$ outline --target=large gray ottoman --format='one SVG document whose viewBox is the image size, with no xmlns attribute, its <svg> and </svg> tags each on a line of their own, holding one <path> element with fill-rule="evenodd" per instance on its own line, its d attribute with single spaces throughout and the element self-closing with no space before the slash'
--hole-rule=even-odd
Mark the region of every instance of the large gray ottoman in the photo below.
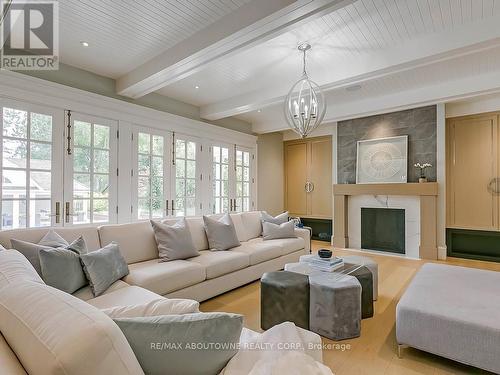
<svg viewBox="0 0 500 375">
<path fill-rule="evenodd" d="M 500 373 L 500 272 L 489 271 L 430 263 L 422 266 L 398 303 L 396 311 L 396 334 L 398 344 L 415 348 L 496 373 Z"/>
<path fill-rule="evenodd" d="M 261 279 L 261 328 L 266 330 L 278 324 L 289 321 L 302 328 L 309 329 L 309 283 L 308 276 L 294 272 L 280 271 L 264 273 Z"/>
<path fill-rule="evenodd" d="M 372 259 L 365 256 L 353 255 L 351 256 L 344 256 L 343 258 L 345 263 L 348 263 L 362 265 L 366 267 L 371 271 L 373 278 L 373 299 L 374 301 L 378 299 L 378 264 Z"/>
<path fill-rule="evenodd" d="M 358 337 L 360 336 L 361 322 L 361 285 L 355 276 L 341 276 L 336 280 L 332 282 L 332 275 L 324 274 L 314 274 L 309 276 L 310 288 L 310 316 L 309 323 L 311 331 L 333 340 L 340 340 Z"/>
</svg>

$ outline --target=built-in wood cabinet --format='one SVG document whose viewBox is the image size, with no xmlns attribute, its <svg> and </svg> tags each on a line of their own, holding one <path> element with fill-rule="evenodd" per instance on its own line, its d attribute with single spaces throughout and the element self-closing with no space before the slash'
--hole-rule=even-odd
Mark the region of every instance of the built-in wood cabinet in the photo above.
<svg viewBox="0 0 500 375">
<path fill-rule="evenodd" d="M 447 119 L 446 138 L 447 145 L 446 154 L 447 176 L 447 228 L 453 228 L 495 231 L 500 230 L 499 221 L 499 193 L 500 189 L 499 172 L 499 113 L 487 114 Z"/>
<path fill-rule="evenodd" d="M 331 136 L 294 140 L 285 142 L 284 148 L 285 168 L 285 207 L 289 212 L 291 216 L 296 216 L 308 218 L 332 219 L 332 140 Z"/>
</svg>

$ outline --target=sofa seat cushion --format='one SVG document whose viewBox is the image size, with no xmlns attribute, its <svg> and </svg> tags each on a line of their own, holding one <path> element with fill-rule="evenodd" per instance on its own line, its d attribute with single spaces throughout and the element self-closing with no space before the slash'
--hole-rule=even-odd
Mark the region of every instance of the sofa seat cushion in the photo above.
<svg viewBox="0 0 500 375">
<path fill-rule="evenodd" d="M 250 240 L 241 244 L 241 246 L 231 249 L 231 251 L 244 253 L 248 255 L 250 259 L 250 265 L 254 265 L 273 259 L 280 257 L 282 255 L 283 249 L 275 244 L 269 243 L 270 241 L 263 242 Z"/>
<path fill-rule="evenodd" d="M 295 238 L 289 238 L 269 240 L 263 241 L 263 237 L 255 238 L 248 242 L 255 244 L 259 243 L 270 244 L 277 247 L 281 247 L 281 255 L 286 255 L 298 251 L 303 250 L 305 246 L 305 242 L 303 238 L 299 237 Z"/>
<path fill-rule="evenodd" d="M 211 279 L 236 271 L 249 266 L 250 262 L 249 255 L 241 252 L 227 251 L 223 251 L 215 252 L 206 250 L 201 252 L 199 256 L 188 259 L 191 262 L 199 264 L 206 268 L 206 278 Z"/>
<path fill-rule="evenodd" d="M 6 341 L 23 366 L 27 373 L 43 375 L 63 374 L 82 375 L 86 374 L 103 375 L 125 375 L 129 374 L 140 375 L 144 374 L 133 352 L 123 334 L 110 318 L 98 309 L 66 293 L 46 285 L 29 281 L 25 281 L 0 289 L 0 330 Z"/>
<path fill-rule="evenodd" d="M 90 285 L 88 285 L 76 291 L 73 295 L 74 296 L 84 301 L 87 301 L 95 298 L 91 289 Z M 118 280 L 111 285 L 102 295 L 105 295 L 110 293 L 116 290 L 124 288 L 131 286 L 125 282 L 121 280 Z"/>
<path fill-rule="evenodd" d="M 14 353 L 5 340 L 5 339 L 0 332 L 0 369 L 2 369 L 2 373 L 12 375 L 27 375 L 24 369 Z"/>
<path fill-rule="evenodd" d="M 206 278 L 206 272 L 205 267 L 197 263 L 191 262 L 184 260 L 176 260 L 168 262 L 160 262 L 156 259 L 148 261 L 142 262 L 129 265 L 129 275 L 122 279 L 129 284 L 139 286 L 158 294 L 163 295 L 204 281 Z"/>
<path fill-rule="evenodd" d="M 100 296 L 86 301 L 89 304 L 100 309 L 106 309 L 118 306 L 129 306 L 149 303 L 163 297 L 146 289 L 135 286 L 128 286 Z"/>
</svg>

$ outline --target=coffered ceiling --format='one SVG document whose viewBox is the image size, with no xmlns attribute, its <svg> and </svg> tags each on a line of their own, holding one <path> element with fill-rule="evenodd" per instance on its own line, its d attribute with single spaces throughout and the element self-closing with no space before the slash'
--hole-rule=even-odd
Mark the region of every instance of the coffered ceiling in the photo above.
<svg viewBox="0 0 500 375">
<path fill-rule="evenodd" d="M 313 47 L 308 57 L 308 69 L 311 77 L 325 90 L 328 101 L 327 117 L 329 121 L 407 106 L 450 100 L 500 90 L 500 0 L 184 0 L 174 1 L 66 0 L 60 3 L 61 21 L 61 57 L 63 62 L 117 79 L 117 92 L 135 98 L 154 92 L 199 106 L 202 117 L 212 120 L 234 116 L 252 123 L 255 132 L 266 132 L 287 128 L 280 108 L 284 97 L 301 72 L 301 60 L 295 46 L 307 40 Z M 90 47 L 82 48 L 80 41 L 89 41 Z"/>
</svg>

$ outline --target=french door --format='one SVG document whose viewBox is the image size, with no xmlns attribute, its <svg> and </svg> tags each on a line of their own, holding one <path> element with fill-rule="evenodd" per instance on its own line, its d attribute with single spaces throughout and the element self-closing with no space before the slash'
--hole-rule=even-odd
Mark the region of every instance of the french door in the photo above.
<svg viewBox="0 0 500 375">
<path fill-rule="evenodd" d="M 62 111 L 48 107 L 0 98 L 1 149 L 2 157 L 0 162 L 2 179 L 0 208 L 1 216 L 0 229 L 10 229 L 32 227 L 57 226 L 62 224 L 62 209 L 61 205 L 63 188 L 63 173 L 62 149 L 64 116 Z"/>
<path fill-rule="evenodd" d="M 210 177 L 211 183 L 212 197 L 211 201 L 212 213 L 233 212 L 251 211 L 254 207 L 254 184 L 255 180 L 253 174 L 254 157 L 251 149 L 239 146 L 220 143 L 212 143 L 210 150 L 212 162 L 212 169 Z"/>
<path fill-rule="evenodd" d="M 64 221 L 65 225 L 82 224 L 99 224 L 116 222 L 118 208 L 117 203 L 117 121 L 72 112 L 70 118 L 71 127 L 66 129 L 65 172 L 65 178 Z"/>
</svg>

